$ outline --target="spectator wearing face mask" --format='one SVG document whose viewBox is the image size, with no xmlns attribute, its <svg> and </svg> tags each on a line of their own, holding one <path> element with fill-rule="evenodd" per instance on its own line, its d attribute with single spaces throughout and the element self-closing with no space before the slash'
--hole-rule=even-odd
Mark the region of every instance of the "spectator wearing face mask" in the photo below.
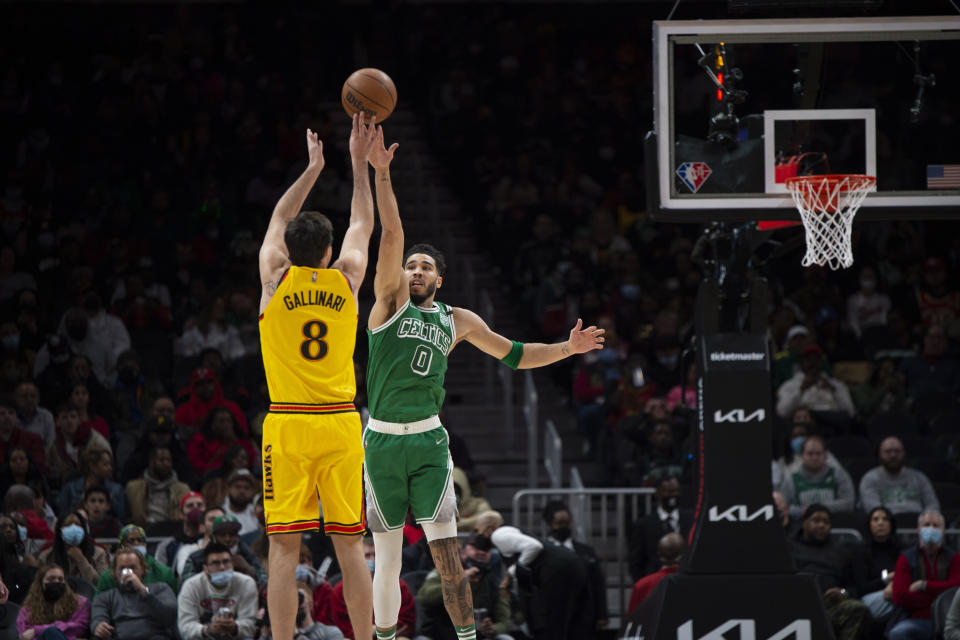
<svg viewBox="0 0 960 640">
<path fill-rule="evenodd" d="M 313 619 L 311 600 L 307 589 L 301 584 L 298 589 L 299 606 L 295 620 L 296 630 L 293 640 L 344 640 L 344 635 L 336 626 L 324 624 Z"/>
<path fill-rule="evenodd" d="M 181 524 L 178 530 L 173 536 L 160 540 L 156 547 L 156 557 L 157 561 L 171 568 L 180 547 L 185 544 L 195 544 L 202 536 L 203 515 L 205 510 L 205 502 L 202 495 L 197 492 L 189 492 L 180 499 L 178 515 L 177 517 Z"/>
<path fill-rule="evenodd" d="M 79 512 L 74 512 L 61 519 L 57 526 L 52 546 L 38 555 L 39 563 L 55 562 L 65 570 L 68 575 L 81 578 L 92 584 L 96 584 L 102 571 L 108 568 L 109 562 L 106 551 L 101 547 L 94 544 L 87 532 L 87 521 Z"/>
<path fill-rule="evenodd" d="M 629 545 L 630 571 L 635 581 L 657 570 L 659 566 L 657 547 L 662 536 L 670 532 L 675 532 L 685 537 L 693 523 L 693 514 L 691 510 L 678 508 L 681 494 L 681 487 L 677 478 L 665 478 L 656 485 L 656 506 L 653 512 L 642 517 L 633 525 Z"/>
<path fill-rule="evenodd" d="M 873 329 L 881 329 L 887 325 L 887 315 L 891 308 L 891 301 L 888 295 L 878 290 L 878 277 L 874 267 L 866 266 L 861 269 L 859 280 L 859 289 L 847 298 L 847 322 L 858 338 L 863 339 L 865 333 L 869 333 Z"/>
<path fill-rule="evenodd" d="M 26 526 L 18 523 L 12 515 L 2 514 L 0 517 L 0 540 L 10 554 L 19 562 L 31 566 L 36 566 L 37 564 L 35 557 L 27 551 L 26 544 L 28 540 Z"/>
<path fill-rule="evenodd" d="M 118 550 L 111 570 L 114 584 L 111 588 L 98 592 L 91 605 L 90 628 L 93 637 L 102 640 L 121 638 L 125 640 L 168 640 L 176 638 L 174 628 L 177 617 L 177 598 L 169 585 L 161 581 L 151 580 L 144 557 L 138 550 L 132 547 L 121 546 Z"/>
<path fill-rule="evenodd" d="M 502 570 L 497 571 L 494 565 L 492 555 L 500 553 L 492 545 L 490 538 L 473 534 L 465 543 L 459 552 L 464 571 L 464 576 L 470 585 L 478 638 L 489 638 L 499 640 L 510 640 L 512 636 L 506 635 L 510 621 L 510 600 L 503 585 L 509 582 L 509 575 L 505 579 Z M 433 570 L 427 576 L 416 597 L 423 610 L 422 632 L 434 640 L 457 640 L 457 634 L 443 603 L 441 579 L 439 572 Z"/>
<path fill-rule="evenodd" d="M 10 487 L 4 495 L 4 510 L 19 520 L 23 519 L 21 525 L 27 528 L 27 536 L 31 541 L 36 540 L 48 541 L 54 539 L 54 534 L 40 512 L 36 508 L 36 493 L 30 486 L 15 484 Z"/>
<path fill-rule="evenodd" d="M 193 553 L 199 549 L 203 549 L 209 544 L 213 543 L 213 524 L 215 519 L 224 515 L 223 509 L 218 506 L 207 507 L 202 516 L 202 522 L 201 527 L 202 537 L 198 539 L 196 543 L 192 544 L 184 544 L 179 548 L 171 566 L 174 570 L 176 575 L 182 578 L 187 562 Z"/>
<path fill-rule="evenodd" d="M 90 605 L 86 598 L 74 593 L 66 581 L 66 576 L 63 568 L 56 564 L 44 564 L 38 571 L 17 617 L 17 629 L 21 640 L 78 640 L 89 636 Z"/>
<path fill-rule="evenodd" d="M 140 576 L 144 584 L 159 583 L 166 583 L 175 594 L 178 587 L 176 578 L 172 570 L 164 565 L 157 562 L 156 558 L 147 553 L 146 536 L 144 529 L 136 525 L 131 524 L 125 526 L 120 530 L 118 538 L 118 546 L 134 551 L 140 555 L 143 560 L 144 571 Z M 118 584 L 116 569 L 119 552 L 114 558 L 114 568 L 103 571 L 100 575 L 96 587 L 96 594 L 115 588 Z"/>
<path fill-rule="evenodd" d="M 230 550 L 234 570 L 247 575 L 256 580 L 259 588 L 265 587 L 267 577 L 261 562 L 246 543 L 241 540 L 239 534 L 242 526 L 235 517 L 229 514 L 225 514 L 214 518 L 212 525 L 212 543 L 221 544 Z M 181 575 L 181 580 L 186 580 L 200 570 L 203 564 L 203 548 L 192 553 L 186 562 Z"/>
<path fill-rule="evenodd" d="M 203 571 L 183 583 L 178 599 L 178 627 L 182 640 L 234 639 L 251 640 L 255 632 L 258 598 L 256 584 L 252 578 L 234 571 L 230 549 L 218 543 L 211 543 L 205 546 Z"/>
<path fill-rule="evenodd" d="M 330 589 L 327 582 L 327 589 L 323 589 L 319 595 L 315 593 L 314 608 L 317 619 L 324 623 L 334 625 L 342 631 L 344 637 L 353 640 L 366 640 L 370 633 L 369 629 L 356 633 L 351 624 L 343 591 L 343 580 Z M 400 606 L 396 628 L 396 640 L 413 637 L 416 626 L 416 607 L 413 595 L 407 583 L 400 578 Z M 368 537 L 363 540 L 364 557 L 371 574 L 376 570 L 376 553 L 372 538 Z M 373 620 L 371 619 L 371 631 L 373 627 Z"/>
<path fill-rule="evenodd" d="M 932 637 L 933 631 L 930 608 L 937 596 L 951 587 L 960 586 L 960 555 L 945 545 L 944 534 L 945 526 L 942 514 L 934 509 L 922 512 L 918 519 L 919 543 L 902 552 L 897 561 L 894 576 L 892 594 L 893 604 L 903 608 L 907 617 L 893 625 L 888 634 L 888 640 L 909 640 Z"/>
<path fill-rule="evenodd" d="M 568 506 L 563 501 L 551 501 L 545 505 L 542 516 L 549 529 L 547 541 L 563 546 L 577 554 L 587 567 L 591 596 L 590 601 L 582 604 L 584 608 L 589 610 L 591 615 L 584 616 L 593 621 L 593 629 L 584 630 L 582 638 L 587 639 L 594 637 L 593 631 L 605 628 L 608 622 L 606 586 L 606 577 L 599 559 L 593 547 L 587 544 L 575 541 L 572 536 L 572 517 Z"/>
<path fill-rule="evenodd" d="M 789 430 L 789 438 L 784 449 L 784 453 L 777 461 L 780 476 L 775 488 L 781 487 L 783 478 L 798 471 L 803 464 L 802 455 L 803 445 L 808 436 L 818 435 L 817 426 L 808 409 L 800 407 L 794 411 L 792 418 L 793 423 Z M 826 454 L 826 462 L 828 466 L 835 467 L 842 466 L 838 459 L 828 450 Z"/>
</svg>

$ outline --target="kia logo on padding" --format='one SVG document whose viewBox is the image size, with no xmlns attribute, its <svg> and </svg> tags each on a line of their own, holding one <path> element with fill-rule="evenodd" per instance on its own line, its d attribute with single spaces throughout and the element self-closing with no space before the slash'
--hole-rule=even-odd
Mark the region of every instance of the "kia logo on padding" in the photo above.
<svg viewBox="0 0 960 640">
<path fill-rule="evenodd" d="M 754 421 L 761 422 L 765 420 L 765 409 L 758 409 L 748 414 L 744 409 L 734 409 L 725 413 L 720 410 L 715 411 L 714 416 L 714 421 L 718 423 L 729 422 L 742 423 Z"/>
<path fill-rule="evenodd" d="M 710 522 L 717 522 L 721 521 L 734 522 L 749 522 L 758 519 L 768 521 L 774 519 L 774 509 L 773 505 L 768 505 L 758 508 L 754 513 L 749 513 L 747 505 L 734 505 L 721 512 L 718 507 L 714 506 L 710 507 L 708 514 Z"/>
</svg>

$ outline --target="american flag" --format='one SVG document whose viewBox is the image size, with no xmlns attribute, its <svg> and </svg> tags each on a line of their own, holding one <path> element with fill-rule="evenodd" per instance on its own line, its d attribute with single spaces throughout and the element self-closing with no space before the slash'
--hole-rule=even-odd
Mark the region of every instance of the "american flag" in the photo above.
<svg viewBox="0 0 960 640">
<path fill-rule="evenodd" d="M 953 189 L 960 188 L 960 165 L 927 165 L 927 189 Z"/>
</svg>

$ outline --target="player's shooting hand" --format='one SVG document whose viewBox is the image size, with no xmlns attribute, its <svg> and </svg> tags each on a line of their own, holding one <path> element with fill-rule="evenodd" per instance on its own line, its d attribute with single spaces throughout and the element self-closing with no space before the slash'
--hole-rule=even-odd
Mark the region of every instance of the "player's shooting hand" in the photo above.
<svg viewBox="0 0 960 640">
<path fill-rule="evenodd" d="M 577 323 L 570 333 L 568 343 L 569 348 L 571 353 L 580 354 L 596 349 L 603 349 L 605 339 L 603 335 L 606 331 L 593 326 L 582 329 L 582 319 L 578 319 Z"/>
<path fill-rule="evenodd" d="M 309 160 L 308 165 L 320 171 L 324 168 L 325 162 L 323 155 L 323 143 L 319 139 L 318 134 L 308 128 L 306 134 L 307 147 Z"/>
<path fill-rule="evenodd" d="M 378 125 L 375 141 L 368 156 L 368 160 L 375 170 L 381 171 L 387 169 L 392 161 L 395 150 L 399 147 L 398 143 L 393 143 L 388 150 L 385 146 L 382 127 Z"/>
<path fill-rule="evenodd" d="M 364 125 L 364 114 L 360 113 L 353 116 L 352 130 L 349 142 L 349 147 L 351 156 L 354 161 L 366 161 L 376 141 L 377 133 L 375 125 L 375 115 L 370 116 L 369 122 Z"/>
</svg>

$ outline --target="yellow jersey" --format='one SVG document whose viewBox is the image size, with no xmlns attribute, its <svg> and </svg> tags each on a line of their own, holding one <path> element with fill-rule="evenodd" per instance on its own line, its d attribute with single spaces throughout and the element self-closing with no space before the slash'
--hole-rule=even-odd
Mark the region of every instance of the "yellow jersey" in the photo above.
<svg viewBox="0 0 960 640">
<path fill-rule="evenodd" d="M 292 265 L 282 278 L 274 294 L 261 315 L 259 325 L 262 356 L 272 405 L 288 405 L 293 411 L 297 405 L 328 405 L 338 403 L 352 403 L 357 392 L 353 362 L 358 320 L 356 303 L 346 276 L 337 269 L 314 269 Z"/>
</svg>

